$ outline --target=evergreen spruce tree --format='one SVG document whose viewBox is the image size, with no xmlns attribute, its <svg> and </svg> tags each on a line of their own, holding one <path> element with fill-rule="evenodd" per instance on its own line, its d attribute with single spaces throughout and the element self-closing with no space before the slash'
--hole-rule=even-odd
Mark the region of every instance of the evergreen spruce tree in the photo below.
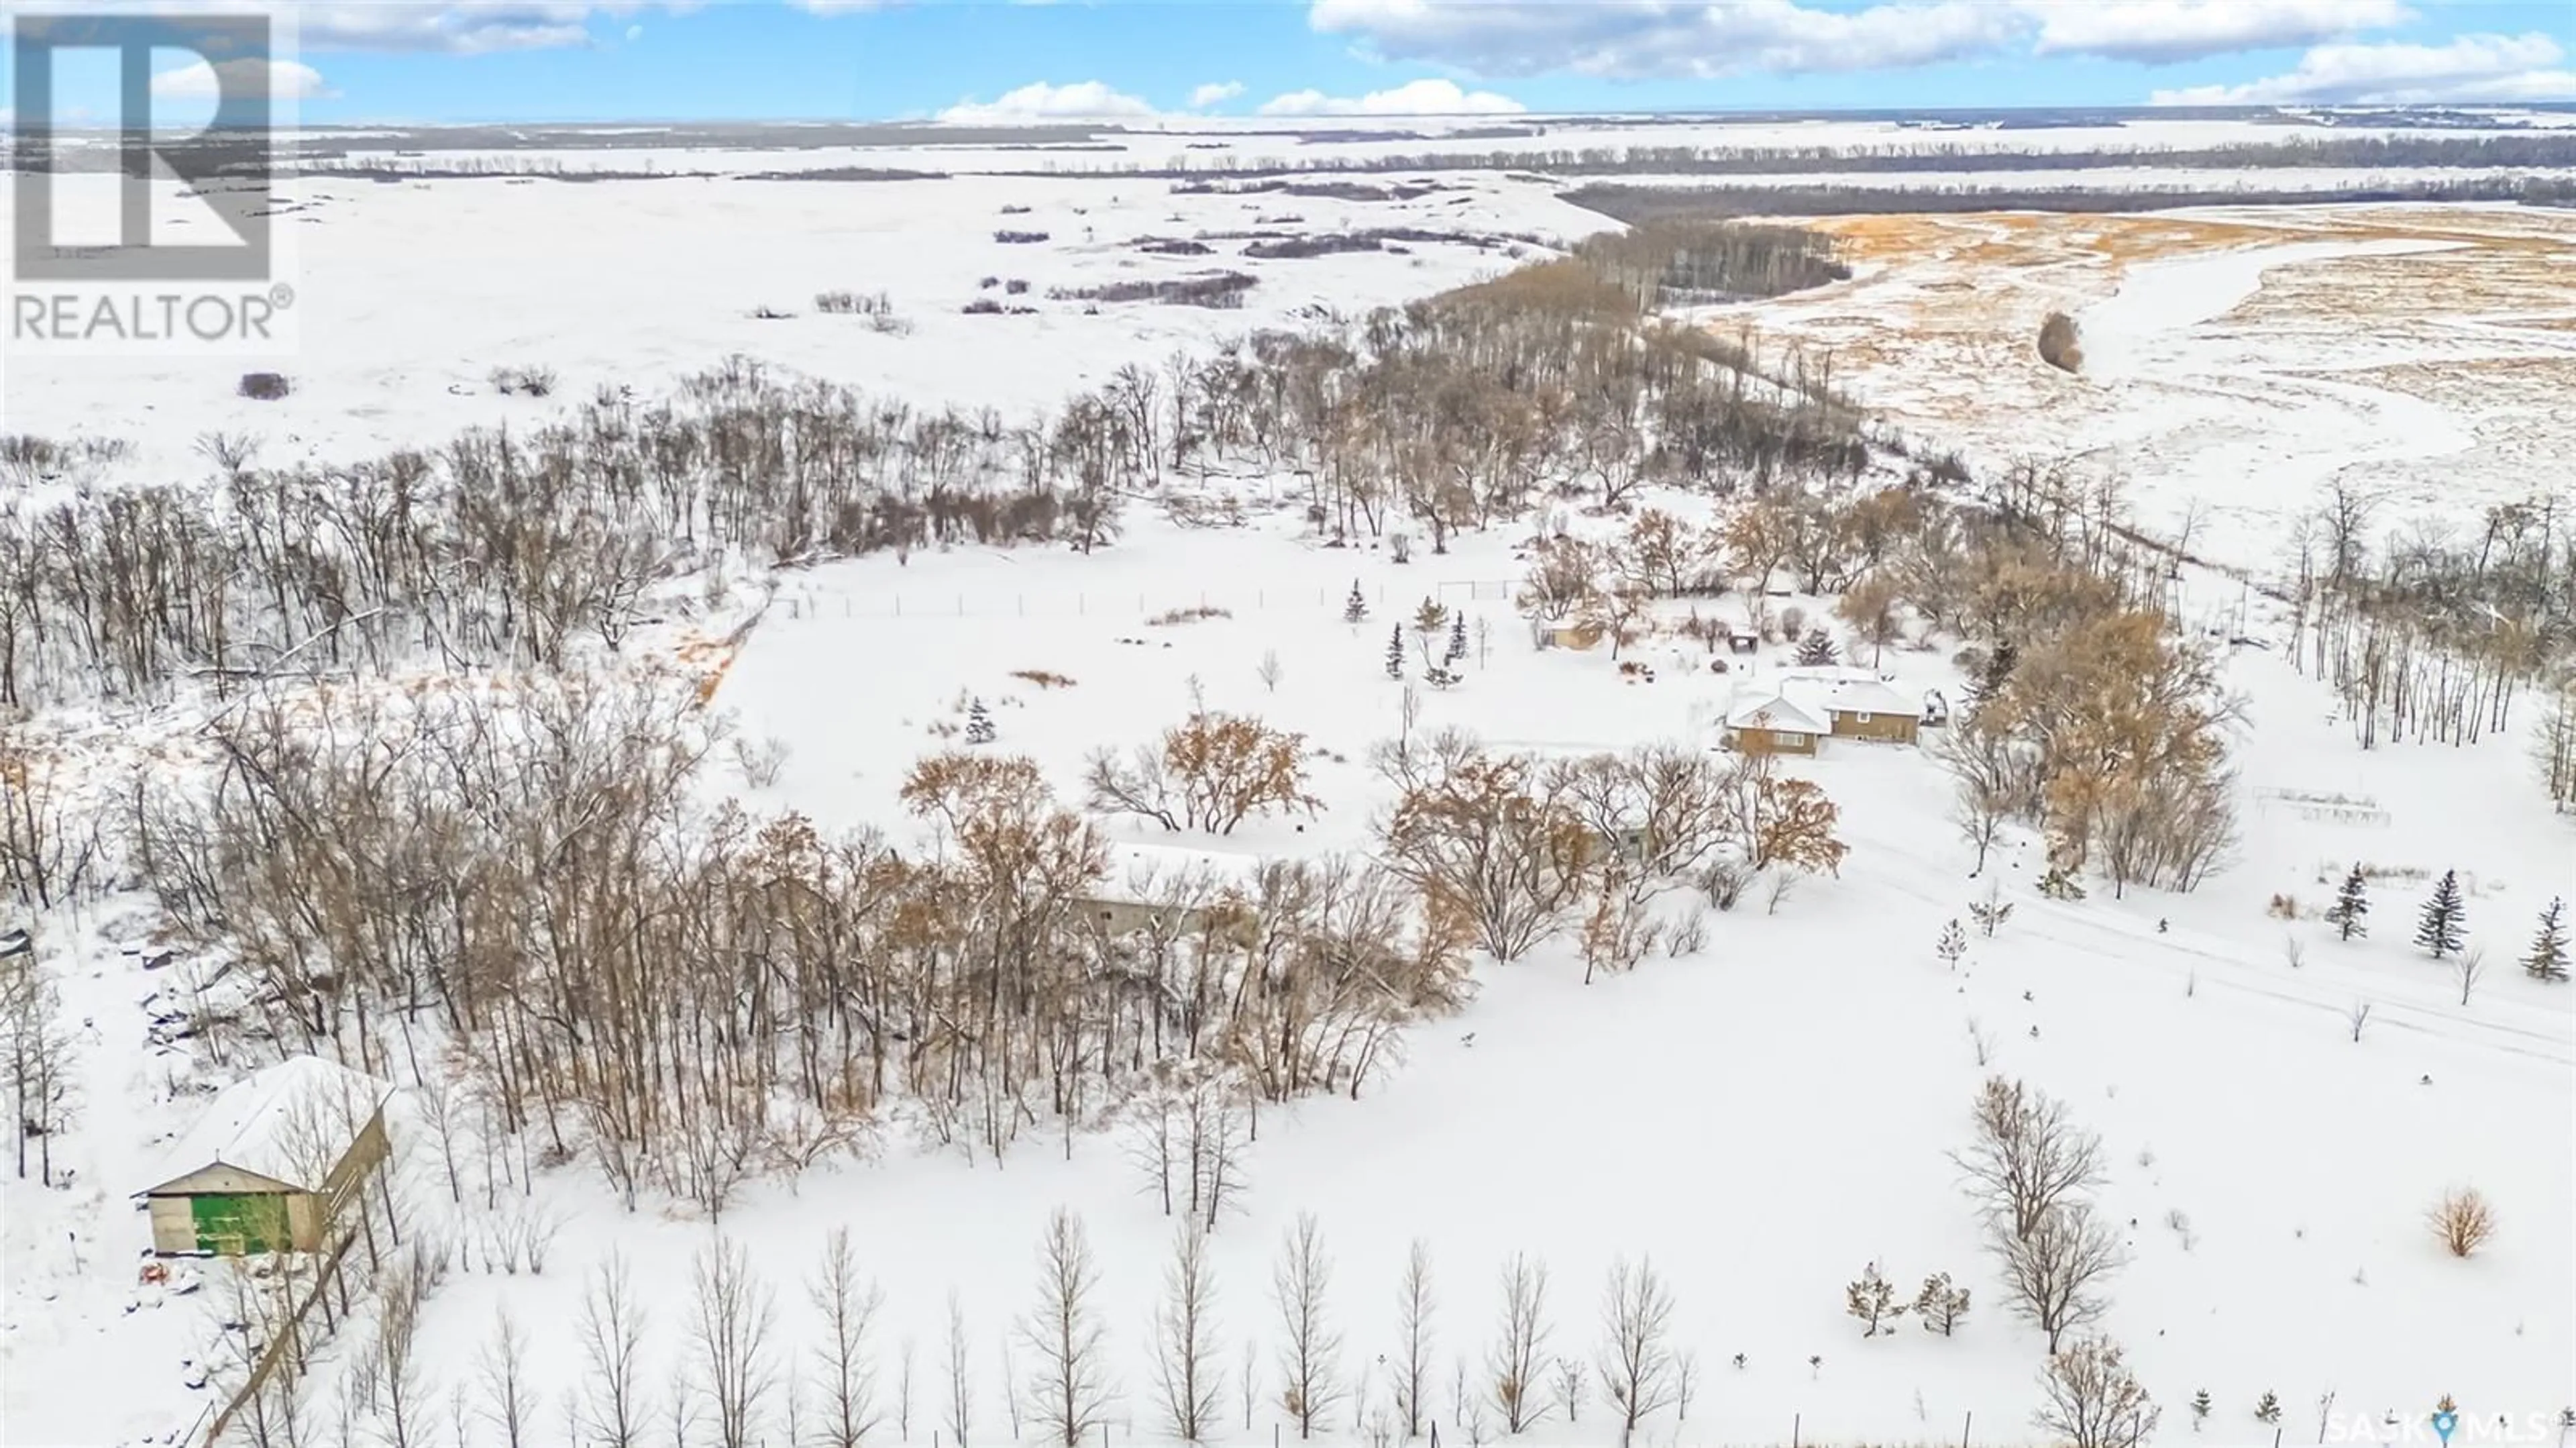
<svg viewBox="0 0 2576 1448">
<path fill-rule="evenodd" d="M 2365 919 L 2369 909 L 2366 880 L 2361 865 L 2356 862 L 2339 887 L 2335 902 L 2324 912 L 2324 920 L 2338 929 L 2340 939 L 2347 941 L 2368 935 Z"/>
<path fill-rule="evenodd" d="M 1804 667 L 1818 667 L 1832 665 L 1838 661 L 1838 651 L 1830 635 L 1821 626 L 1809 630 L 1799 644 L 1795 656 L 1797 665 Z"/>
<path fill-rule="evenodd" d="M 1959 921 L 1954 918 L 1947 922 L 1940 933 L 1935 952 L 1954 970 L 1968 948 L 1966 935 Z"/>
<path fill-rule="evenodd" d="M 1386 672 L 1390 678 L 1399 679 L 1404 677 L 1405 652 L 1403 627 L 1399 624 L 1393 628 L 1385 660 Z"/>
<path fill-rule="evenodd" d="M 2201 1388 L 2190 1401 L 2189 1407 L 2192 1414 L 2195 1431 L 2205 1422 L 2212 1408 L 2211 1396 L 2206 1388 Z"/>
<path fill-rule="evenodd" d="M 985 703 L 977 697 L 971 704 L 965 731 L 966 742 L 971 745 L 979 745 L 992 742 L 996 736 L 996 730 Z"/>
<path fill-rule="evenodd" d="M 2539 927 L 2530 950 L 2521 962 L 2529 975 L 2541 982 L 2564 983 L 2570 979 L 2567 932 L 2563 920 L 2563 898 L 2554 897 L 2539 917 Z"/>
<path fill-rule="evenodd" d="M 1443 662 L 1445 668 L 1453 669 L 1468 656 L 1468 641 L 1463 611 L 1453 614 Z"/>
<path fill-rule="evenodd" d="M 2459 889 L 2455 870 L 2446 871 L 2422 909 L 2414 943 L 2439 960 L 2461 949 L 2465 934 L 2464 906 Z"/>
<path fill-rule="evenodd" d="M 1367 618 L 1369 610 L 1359 583 L 1356 579 L 1346 601 L 1343 617 L 1346 623 L 1355 625 Z"/>
</svg>

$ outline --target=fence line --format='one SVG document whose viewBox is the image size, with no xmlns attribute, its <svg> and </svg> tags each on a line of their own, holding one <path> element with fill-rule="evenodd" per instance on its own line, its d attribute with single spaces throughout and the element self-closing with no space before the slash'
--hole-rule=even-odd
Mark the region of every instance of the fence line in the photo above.
<svg viewBox="0 0 2576 1448">
<path fill-rule="evenodd" d="M 810 588 L 779 592 L 776 602 L 788 620 L 994 618 L 1139 618 L 1150 621 L 1162 616 L 1206 609 L 1219 616 L 1276 610 L 1335 610 L 1343 608 L 1351 595 L 1349 589 L 1253 589 L 1250 593 L 1201 590 L 1118 592 L 1086 590 L 1070 593 L 1042 594 L 960 591 L 948 593 L 898 592 L 875 595 Z M 1409 590 L 1397 590 L 1391 606 L 1388 586 L 1360 590 L 1373 618 L 1408 619 L 1422 596 L 1450 607 L 1476 602 L 1509 603 L 1518 584 L 1510 580 L 1439 580 L 1430 582 L 1425 593 L 1408 600 Z"/>
</svg>

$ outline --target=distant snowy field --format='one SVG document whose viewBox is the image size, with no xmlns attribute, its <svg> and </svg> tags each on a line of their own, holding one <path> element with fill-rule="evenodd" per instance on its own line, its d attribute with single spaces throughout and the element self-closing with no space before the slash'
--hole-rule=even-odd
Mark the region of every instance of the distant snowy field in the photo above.
<svg viewBox="0 0 2576 1448">
<path fill-rule="evenodd" d="M 2192 1441 L 2186 1399 L 2210 1391 L 2212 1443 L 2270 1441 L 2252 1404 L 2277 1391 L 2290 1442 L 2317 1435 L 2323 1394 L 2344 1439 L 2392 1435 L 2448 1392 L 2472 1414 L 2554 1415 L 2576 1397 L 2576 1003 L 2513 968 L 2534 911 L 2576 881 L 2576 851 L 2531 784 L 2516 740 L 2358 751 L 2325 691 L 2251 648 L 2228 665 L 2252 721 L 2238 742 L 2246 839 L 2235 866 L 2192 895 L 2043 901 L 2028 840 L 1995 860 L 2014 918 L 1950 972 L 1931 947 L 1976 894 L 1938 765 L 1913 750 L 1846 745 L 1799 766 L 1843 806 L 1843 873 L 1713 918 L 1708 951 L 1586 986 L 1563 945 L 1481 974 L 1476 1003 L 1409 1036 L 1403 1062 L 1361 1096 L 1264 1113 L 1244 1210 L 1215 1239 L 1225 1340 L 1259 1340 L 1266 1394 L 1247 1430 L 1229 1388 L 1224 1442 L 1268 1441 L 1277 1429 L 1270 1263 L 1284 1225 L 1311 1210 L 1333 1248 L 1345 1377 L 1381 1394 L 1406 1243 L 1428 1237 L 1441 1285 L 1439 1410 L 1453 1358 L 1480 1377 L 1506 1254 L 1526 1250 L 1552 1271 L 1554 1354 L 1589 1358 L 1609 1260 L 1644 1253 L 1670 1278 L 1701 1381 L 1687 1423 L 1657 1420 L 1649 1444 L 2027 1442 L 2040 1339 L 2006 1314 L 1950 1163 L 1978 1080 L 1969 1022 L 1996 1040 L 1995 1066 L 2066 1098 L 2113 1163 L 2101 1203 L 2135 1250 L 2107 1323 L 2166 1410 L 2163 1442 Z M 254 434 L 264 463 L 341 461 L 482 426 L 533 427 L 601 386 L 652 394 L 732 353 L 913 402 L 1028 412 L 1117 369 L 1329 308 L 1352 314 L 1503 271 L 1506 251 L 1450 242 L 1306 259 L 1140 255 L 1142 238 L 1390 227 L 1570 238 L 1607 225 L 1535 182 L 1470 171 L 1409 202 L 1172 193 L 1162 180 L 974 175 L 924 182 L 308 180 L 292 218 L 301 341 L 284 402 L 236 399 L 240 359 L 21 363 L 0 385 L 0 431 L 131 438 L 136 452 L 99 479 L 202 474 L 200 435 Z M 1089 750 L 1147 739 L 1203 697 L 1309 734 L 1324 813 L 1189 844 L 1240 856 L 1364 848 L 1375 787 L 1363 759 L 1399 723 L 1384 631 L 1429 595 L 1489 627 L 1459 689 L 1425 695 L 1423 721 L 1550 753 L 1706 738 L 1725 693 L 1694 646 L 1643 645 L 1655 681 L 1628 682 L 1602 653 L 1534 652 L 1508 600 L 1510 527 L 1405 565 L 1304 537 L 1291 480 L 1246 479 L 1247 527 L 1183 530 L 1140 505 L 1102 553 L 970 550 L 833 564 L 789 576 L 714 697 L 746 736 L 785 744 L 781 778 L 745 802 L 908 835 L 893 800 L 902 772 L 975 697 L 1068 798 Z M 1837 351 L 1837 377 L 1905 430 L 1992 464 L 2037 448 L 2119 461 L 2151 527 L 2201 514 L 2208 557 L 2268 567 L 2293 516 L 2342 471 L 2395 491 L 2398 518 L 2452 516 L 2565 478 L 2567 412 L 2521 390 L 2335 377 L 2340 368 L 2570 356 L 2576 328 L 2513 327 L 2419 279 L 2478 238 L 2291 233 L 2335 216 L 2252 212 L 2223 246 L 2007 274 L 1976 258 L 1969 222 L 1924 226 L 1917 260 L 1867 259 L 1852 284 L 1706 318 Z M 790 1341 L 825 1233 L 844 1225 L 887 1290 L 885 1393 L 902 1341 L 918 1347 L 914 1442 L 930 1442 L 950 1292 L 970 1323 L 979 1442 L 1007 1439 L 1002 1342 L 1030 1301 L 1038 1229 L 1058 1205 L 1081 1211 L 1100 1255 L 1123 1441 L 1161 1442 L 1143 1348 L 1170 1232 L 1112 1136 L 974 1165 L 909 1146 L 747 1193 L 724 1220 L 777 1289 Z M 91 956 L 62 982 L 87 1071 L 70 1191 L 7 1181 L 0 1437 L 33 1445 L 165 1441 L 207 1406 L 183 1375 L 207 1334 L 206 1297 L 160 1299 L 131 1285 L 146 1227 L 125 1199 L 192 1108 L 168 1099 L 175 1063 L 145 1052 L 134 916 L 70 920 Z M 644 1267 L 659 1318 L 647 1352 L 675 1377 L 686 1261 L 710 1229 L 660 1205 L 624 1214 L 585 1164 L 543 1175 L 543 1206 L 566 1223 L 542 1278 L 464 1271 L 430 1301 L 423 1347 L 441 1387 L 464 1384 L 500 1304 L 533 1332 L 529 1371 L 551 1401 L 577 1374 L 569 1321 L 583 1273 L 614 1248 Z M 2384 884 L 2366 944 L 2265 915 L 2275 893 L 2317 905 L 2353 859 L 2474 881 L 2468 924 L 2491 964 L 2473 999 L 2405 944 L 2421 882 Z M 1989 143 L 2025 149 L 2278 140 L 2278 127 L 2187 123 L 1959 136 L 1851 122 L 1762 128 L 1766 145 Z M 566 152 L 565 165 L 753 170 L 830 165 L 1078 169 L 1096 156 L 953 151 L 661 152 Z M 1875 1260 L 1902 1289 L 1945 1270 L 1977 1291 L 1961 1334 L 1861 1341 L 1841 1289 Z M 1260 279 L 1241 311 L 1048 300 L 1048 291 L 1226 268 Z M 1752 142 L 1747 127 L 1566 128 L 1526 140 L 1347 142 L 1383 152 Z M 2474 1260 L 2442 1256 L 2421 1214 L 2448 1185 L 2475 1184 L 2498 1205 L 2501 1232 Z M 2569 265 L 2565 221 L 2506 210 L 2420 214 L 2407 226 L 2536 237 L 2534 277 Z M 2079 313 L 2095 364 L 2081 379 L 2029 371 L 2026 322 L 2051 305 Z M 2377 800 L 2384 827 L 2306 819 L 2260 791 L 2338 792 Z M 813 310 L 814 293 L 885 290 L 908 335 Z M 1901 688 L 1959 693 L 1944 653 L 1889 652 Z M 555 368 L 558 399 L 500 397 L 486 375 L 504 364 Z M 1597 1403 L 1528 1437 L 1565 1448 L 1610 1441 Z M 2298 280 L 2353 298 L 2350 317 L 2266 307 Z M 2192 615 L 2234 623 L 2237 585 L 2192 572 Z M 403 1164 L 418 1201 L 446 1199 L 417 1132 Z M 1205 602 L 1232 617 L 1149 627 L 1150 613 Z M 1132 157 L 1192 155 L 1179 135 L 1125 138 Z M 1033 316 L 964 316 L 980 296 L 1036 306 Z M 1009 675 L 1042 667 L 1077 683 L 1041 692 Z M 1340 616 L 1355 581 L 1374 610 L 1358 628 Z M 1242 152 L 1292 154 L 1284 138 L 1242 136 Z M 2378 352 L 2374 308 L 2405 319 Z M 2257 598 L 2247 632 L 2278 637 Z"/>
</svg>

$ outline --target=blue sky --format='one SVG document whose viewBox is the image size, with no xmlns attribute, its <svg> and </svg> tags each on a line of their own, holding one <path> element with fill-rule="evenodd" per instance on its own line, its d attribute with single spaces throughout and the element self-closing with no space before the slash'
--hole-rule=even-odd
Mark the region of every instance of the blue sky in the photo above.
<svg viewBox="0 0 2576 1448">
<path fill-rule="evenodd" d="M 1197 109 L 1213 114 L 1718 108 L 1816 108 L 2205 103 L 2576 100 L 2576 2 L 2447 3 L 2443 0 L 1385 0 L 1178 0 L 1049 4 L 866 0 L 691 4 L 505 0 L 341 4 L 295 3 L 298 66 L 277 74 L 309 123 L 670 119 L 1109 118 Z M 76 68 L 58 82 L 84 110 L 104 102 L 103 75 Z M 207 89 L 176 54 L 159 68 L 172 95 Z"/>
</svg>

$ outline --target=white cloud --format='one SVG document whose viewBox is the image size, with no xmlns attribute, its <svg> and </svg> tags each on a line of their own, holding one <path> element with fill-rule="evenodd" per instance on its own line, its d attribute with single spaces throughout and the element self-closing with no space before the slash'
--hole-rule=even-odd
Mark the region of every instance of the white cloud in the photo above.
<svg viewBox="0 0 2576 1448">
<path fill-rule="evenodd" d="M 1041 81 L 1017 88 L 988 103 L 966 100 L 939 113 L 938 120 L 955 124 L 1005 125 L 1077 120 L 1139 119 L 1155 116 L 1154 108 L 1142 99 L 1116 91 L 1101 81 L 1086 81 L 1060 86 Z"/>
<path fill-rule="evenodd" d="M 1244 92 L 1245 86 L 1238 80 L 1198 85 L 1192 92 L 1189 103 L 1192 108 L 1204 108 L 1236 98 Z"/>
<path fill-rule="evenodd" d="M 233 60 L 212 64 L 201 60 L 152 76 L 149 89 L 154 97 L 215 100 L 219 98 L 219 81 L 264 91 L 274 99 L 297 100 L 324 98 L 333 95 L 317 71 L 300 63 L 279 61 Z"/>
<path fill-rule="evenodd" d="M 1464 91 L 1453 82 L 1443 79 L 1427 79 L 1355 97 L 1334 97 L 1312 89 L 1283 94 L 1260 106 L 1259 113 L 1265 116 L 1379 116 L 1520 114 L 1527 108 L 1505 95 L 1484 91 Z"/>
<path fill-rule="evenodd" d="M 625 38 L 627 42 L 632 43 L 639 41 L 645 29 L 639 24 L 629 26 L 625 32 Z"/>
<path fill-rule="evenodd" d="M 2093 0 L 2089 3 L 2064 3 L 2060 0 L 2024 0 L 2040 26 L 2034 49 L 2041 55 L 2072 54 L 2166 65 L 2251 50 L 2286 48 L 2348 38 L 2363 31 L 2406 24 L 2417 17 L 2401 0 Z"/>
<path fill-rule="evenodd" d="M 1351 36 L 1368 51 L 1387 59 L 1448 64 L 1482 75 L 1517 76 L 1562 72 L 1605 77 L 1718 77 L 1754 72 L 1786 74 L 1890 69 L 2018 54 L 2074 54 L 2153 64 L 2340 40 L 2416 19 L 2405 0 L 1882 0 L 1847 8 L 1790 0 L 1310 0 L 1309 24 L 1318 31 Z"/>
<path fill-rule="evenodd" d="M 2576 98 L 2576 73 L 2563 68 L 2565 50 L 2547 35 L 2535 32 L 2515 36 L 2484 34 L 2457 36 L 2442 44 L 2391 43 L 2322 45 L 2308 50 L 2293 71 L 2238 85 L 2211 85 L 2155 92 L 2151 100 L 2158 105 L 2221 105 L 2323 103 L 2393 104 L 2522 102 Z"/>
<path fill-rule="evenodd" d="M 1754 71 L 1785 73 L 1864 70 L 1935 63 L 1991 52 L 2025 32 L 2029 20 L 2012 6 L 1971 0 L 1892 0 L 1855 10 L 1826 10 L 1786 0 L 1591 0 L 1591 4 L 1517 0 L 1465 4 L 1456 0 L 1311 0 L 1309 25 L 1322 32 L 1352 35 L 1384 58 L 1452 64 L 1483 75 L 1522 76 L 1559 71 L 1602 77 L 1715 77 Z"/>
</svg>

